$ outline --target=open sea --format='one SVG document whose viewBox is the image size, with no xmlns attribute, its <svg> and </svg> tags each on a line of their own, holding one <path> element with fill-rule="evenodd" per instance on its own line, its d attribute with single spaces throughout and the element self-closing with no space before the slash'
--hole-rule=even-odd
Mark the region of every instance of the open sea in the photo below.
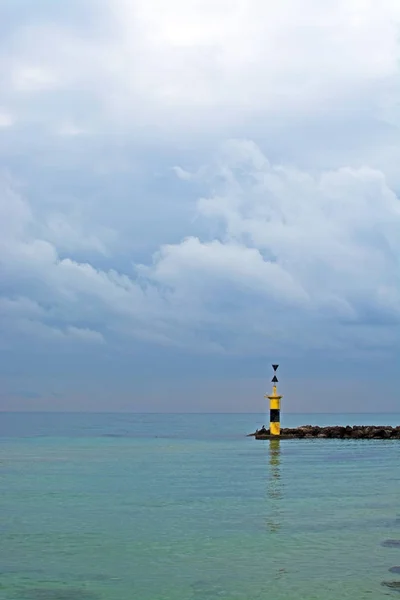
<svg viewBox="0 0 400 600">
<path fill-rule="evenodd" d="M 243 414 L 173 415 L 0 413 L 0 600 L 380 600 L 400 596 L 400 542 L 400 440 L 301 440 L 257 441 L 245 435 L 268 423 L 265 415 Z M 282 426 L 349 424 L 400 424 L 400 415 L 302 415 L 284 415 Z"/>
</svg>

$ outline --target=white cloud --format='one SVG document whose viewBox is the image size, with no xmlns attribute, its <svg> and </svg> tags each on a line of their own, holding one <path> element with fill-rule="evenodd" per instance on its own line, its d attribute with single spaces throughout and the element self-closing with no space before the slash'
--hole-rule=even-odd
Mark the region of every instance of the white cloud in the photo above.
<svg viewBox="0 0 400 600">
<path fill-rule="evenodd" d="M 397 73 L 396 49 L 397 45 L 397 27 L 400 11 L 392 2 L 363 2 L 362 7 L 358 0 L 329 2 L 322 5 L 314 0 L 300 4 L 294 0 L 287 0 L 278 4 L 259 0 L 248 0 L 205 2 L 174 0 L 166 5 L 160 0 L 149 2 L 141 0 L 133 5 L 128 0 L 110 4 L 120 25 L 121 45 L 134 62 L 134 78 L 140 90 L 171 103 L 214 106 L 221 103 L 226 109 L 231 103 L 252 109 L 286 105 L 305 105 L 308 110 L 331 96 L 337 97 L 371 81 L 393 76 Z M 139 36 L 132 36 L 132 30 L 139 31 Z"/>
<path fill-rule="evenodd" d="M 168 286 L 190 298 L 196 294 L 203 298 L 204 294 L 209 295 L 215 293 L 215 288 L 222 290 L 229 284 L 234 283 L 240 288 L 277 298 L 280 302 L 303 305 L 308 299 L 304 291 L 290 275 L 276 263 L 265 261 L 257 248 L 249 248 L 242 244 L 228 242 L 223 244 L 218 240 L 202 243 L 196 238 L 188 238 L 178 245 L 163 246 L 157 255 L 155 264 L 151 267 L 139 270 L 152 281 Z"/>
<path fill-rule="evenodd" d="M 368 321 L 391 321 L 397 326 L 400 308 L 397 258 L 399 254 L 399 201 L 386 171 L 398 172 L 398 35 L 400 4 L 391 0 L 315 0 L 274 2 L 262 0 L 170 0 L 104 0 L 96 4 L 90 25 L 75 28 L 55 16 L 15 27 L 2 41 L 0 105 L 12 107 L 24 127 L 33 123 L 53 135 L 47 149 L 62 176 L 67 146 L 78 161 L 85 155 L 88 136 L 94 150 L 98 132 L 112 132 L 116 157 L 94 153 L 97 171 L 88 173 L 86 182 L 71 180 L 78 190 L 71 202 L 41 196 L 44 186 L 36 188 L 38 199 L 33 199 L 29 188 L 22 194 L 14 184 L 4 182 L 0 197 L 0 248 L 7 287 L 2 306 L 11 323 L 31 334 L 79 340 L 134 336 L 160 343 L 241 352 L 263 347 L 266 339 L 279 340 L 286 347 L 365 347 L 370 331 Z M 114 252 L 127 231 L 113 219 L 110 228 L 98 195 L 102 175 L 120 171 L 114 187 L 122 187 L 132 162 L 129 143 L 149 154 L 150 141 L 162 139 L 170 152 L 185 135 L 190 149 L 197 148 L 199 138 L 226 137 L 224 131 L 246 126 L 259 133 L 261 145 L 241 139 L 225 144 L 214 160 L 192 172 L 185 163 L 173 168 L 183 187 L 206 190 L 197 205 L 196 228 L 183 232 L 181 243 L 168 243 L 175 212 L 162 224 L 165 240 L 151 261 L 127 267 Z M 119 208 L 111 192 L 107 201 L 121 220 L 140 222 L 146 196 L 132 208 L 131 197 Z M 380 333 L 374 336 L 377 344 L 390 347 L 395 343 L 392 330 L 376 325 Z M 16 117 L 1 109 L 0 127 L 10 127 Z M 297 144 L 297 160 L 275 158 Z M 263 133 L 266 126 L 273 132 L 276 123 L 286 123 L 270 141 Z M 304 123 L 304 131 L 296 138 L 293 123 Z M 392 140 L 380 119 L 390 119 Z M 165 205 L 175 208 L 175 199 L 165 194 Z M 147 172 L 159 171 L 157 164 L 146 164 Z M 353 161 L 342 158 L 351 145 Z M 310 162 L 306 169 L 301 161 L 307 153 Z M 37 151 L 35 165 L 46 159 Z"/>
<path fill-rule="evenodd" d="M 64 329 L 59 327 L 49 325 L 37 320 L 21 319 L 14 323 L 15 330 L 19 335 L 31 337 L 35 338 L 40 341 L 60 343 L 77 342 L 80 344 L 103 344 L 104 340 L 103 336 L 100 332 L 92 330 L 88 328 L 78 328 L 73 326 L 69 326 Z"/>
<path fill-rule="evenodd" d="M 57 85 L 57 76 L 48 69 L 41 66 L 22 65 L 15 67 L 11 74 L 12 84 L 16 92 L 41 92 L 54 89 Z"/>
<path fill-rule="evenodd" d="M 69 137 L 73 137 L 81 135 L 85 133 L 85 129 L 79 127 L 73 123 L 68 121 L 62 123 L 57 130 L 58 135 Z"/>
<path fill-rule="evenodd" d="M 65 335 L 70 336 L 79 340 L 79 341 L 93 343 L 91 342 L 98 343 L 104 343 L 104 338 L 102 334 L 97 331 L 92 330 L 87 328 L 80 328 L 71 326 L 67 328 Z"/>
<path fill-rule="evenodd" d="M 353 169 L 345 168 L 313 176 L 290 167 L 271 164 L 253 142 L 236 140 L 226 144 L 215 162 L 198 170 L 213 193 L 197 202 L 200 218 L 217 226 L 218 235 L 199 238 L 190 235 L 178 244 L 163 245 L 154 256 L 152 264 L 135 266 L 136 273 L 121 273 L 59 256 L 57 235 L 50 240 L 45 229 L 38 228 L 27 201 L 8 188 L 1 194 L 2 234 L 0 245 L 9 292 L 3 301 L 4 314 L 13 314 L 20 332 L 60 339 L 71 338 L 78 342 L 134 337 L 163 344 L 172 344 L 211 351 L 256 352 L 270 344 L 279 343 L 283 352 L 313 348 L 335 349 L 350 354 L 370 347 L 371 331 L 375 330 L 374 339 L 375 349 L 393 347 L 400 318 L 399 274 L 398 270 L 400 211 L 398 198 L 388 186 L 382 173 L 368 168 Z"/>
<path fill-rule="evenodd" d="M 11 114 L 5 111 L 0 108 L 0 129 L 2 128 L 6 128 L 10 127 L 14 124 L 15 120 Z"/>
<path fill-rule="evenodd" d="M 7 319 L 14 316 L 28 318 L 40 318 L 43 316 L 44 312 L 43 308 L 36 302 L 24 297 L 11 298 L 3 297 L 0 300 L 0 311 L 3 315 L 7 315 Z"/>
<path fill-rule="evenodd" d="M 161 0 L 110 0 L 96 4 L 98 10 L 92 14 L 93 28 L 74 31 L 61 20 L 32 24 L 13 31 L 12 60 L 3 59 L 4 68 L 20 103 L 25 92 L 45 92 L 60 89 L 76 93 L 83 103 L 90 96 L 85 118 L 90 122 L 97 117 L 97 127 L 109 129 L 110 125 L 124 128 L 139 124 L 159 129 L 169 117 L 170 128 L 211 130 L 223 123 L 231 125 L 249 115 L 311 115 L 318 111 L 355 109 L 367 99 L 377 115 L 396 105 L 398 72 L 398 27 L 400 23 L 399 3 L 386 0 L 378 3 L 367 0 L 306 1 L 288 0 L 279 3 L 262 0 L 210 1 L 176 0 L 166 3 Z"/>
<path fill-rule="evenodd" d="M 109 228 L 87 223 L 83 224 L 80 214 L 75 211 L 75 213 L 66 214 L 61 212 L 57 213 L 53 212 L 47 215 L 43 222 L 39 226 L 42 235 L 49 241 L 56 245 L 59 251 L 71 253 L 83 251 L 92 251 L 107 256 L 110 254 L 109 247 L 114 244 L 116 236 L 116 232 Z"/>
<path fill-rule="evenodd" d="M 345 168 L 315 176 L 282 166 L 271 166 L 255 145 L 250 142 L 235 141 L 227 145 L 224 155 L 225 162 L 216 168 L 214 176 L 222 182 L 216 195 L 199 200 L 199 211 L 205 218 L 221 221 L 225 242 L 244 243 L 259 250 L 266 259 L 273 260 L 302 288 L 310 299 L 310 308 L 317 309 L 327 306 L 382 306 L 389 297 L 388 304 L 400 314 L 400 304 L 394 302 L 400 281 L 397 271 L 397 257 L 399 253 L 400 204 L 396 195 L 388 186 L 382 173 L 365 167 L 358 169 Z"/>
</svg>

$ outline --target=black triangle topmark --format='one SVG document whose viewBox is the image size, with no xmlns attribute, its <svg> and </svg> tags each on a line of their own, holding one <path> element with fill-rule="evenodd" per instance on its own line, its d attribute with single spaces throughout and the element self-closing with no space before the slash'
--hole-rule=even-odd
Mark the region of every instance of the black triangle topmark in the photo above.
<svg viewBox="0 0 400 600">
<path fill-rule="evenodd" d="M 277 370 L 279 366 L 278 364 L 273 364 L 272 366 L 275 372 L 276 370 L 277 372 Z"/>
</svg>

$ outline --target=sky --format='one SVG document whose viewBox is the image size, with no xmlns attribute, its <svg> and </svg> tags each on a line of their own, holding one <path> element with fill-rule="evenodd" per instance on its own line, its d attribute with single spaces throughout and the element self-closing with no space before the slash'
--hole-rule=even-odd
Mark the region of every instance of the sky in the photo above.
<svg viewBox="0 0 400 600">
<path fill-rule="evenodd" d="M 183 0 L 2 0 L 0 4 L 0 411 L 264 412 L 272 374 L 271 363 L 279 363 L 280 390 L 284 393 L 282 412 L 399 412 L 400 300 L 400 137 L 400 3 L 396 0 Z"/>
</svg>

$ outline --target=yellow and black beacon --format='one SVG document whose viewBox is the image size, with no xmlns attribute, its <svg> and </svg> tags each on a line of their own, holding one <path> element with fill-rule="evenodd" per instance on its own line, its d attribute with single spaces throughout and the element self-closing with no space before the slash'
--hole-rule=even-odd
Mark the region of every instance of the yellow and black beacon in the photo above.
<svg viewBox="0 0 400 600">
<path fill-rule="evenodd" d="M 273 364 L 274 375 L 271 381 L 273 382 L 272 394 L 264 397 L 269 398 L 270 404 L 270 437 L 280 437 L 280 407 L 282 396 L 277 394 L 277 386 L 278 380 L 276 374 L 276 372 L 279 366 L 278 364 Z"/>
</svg>

